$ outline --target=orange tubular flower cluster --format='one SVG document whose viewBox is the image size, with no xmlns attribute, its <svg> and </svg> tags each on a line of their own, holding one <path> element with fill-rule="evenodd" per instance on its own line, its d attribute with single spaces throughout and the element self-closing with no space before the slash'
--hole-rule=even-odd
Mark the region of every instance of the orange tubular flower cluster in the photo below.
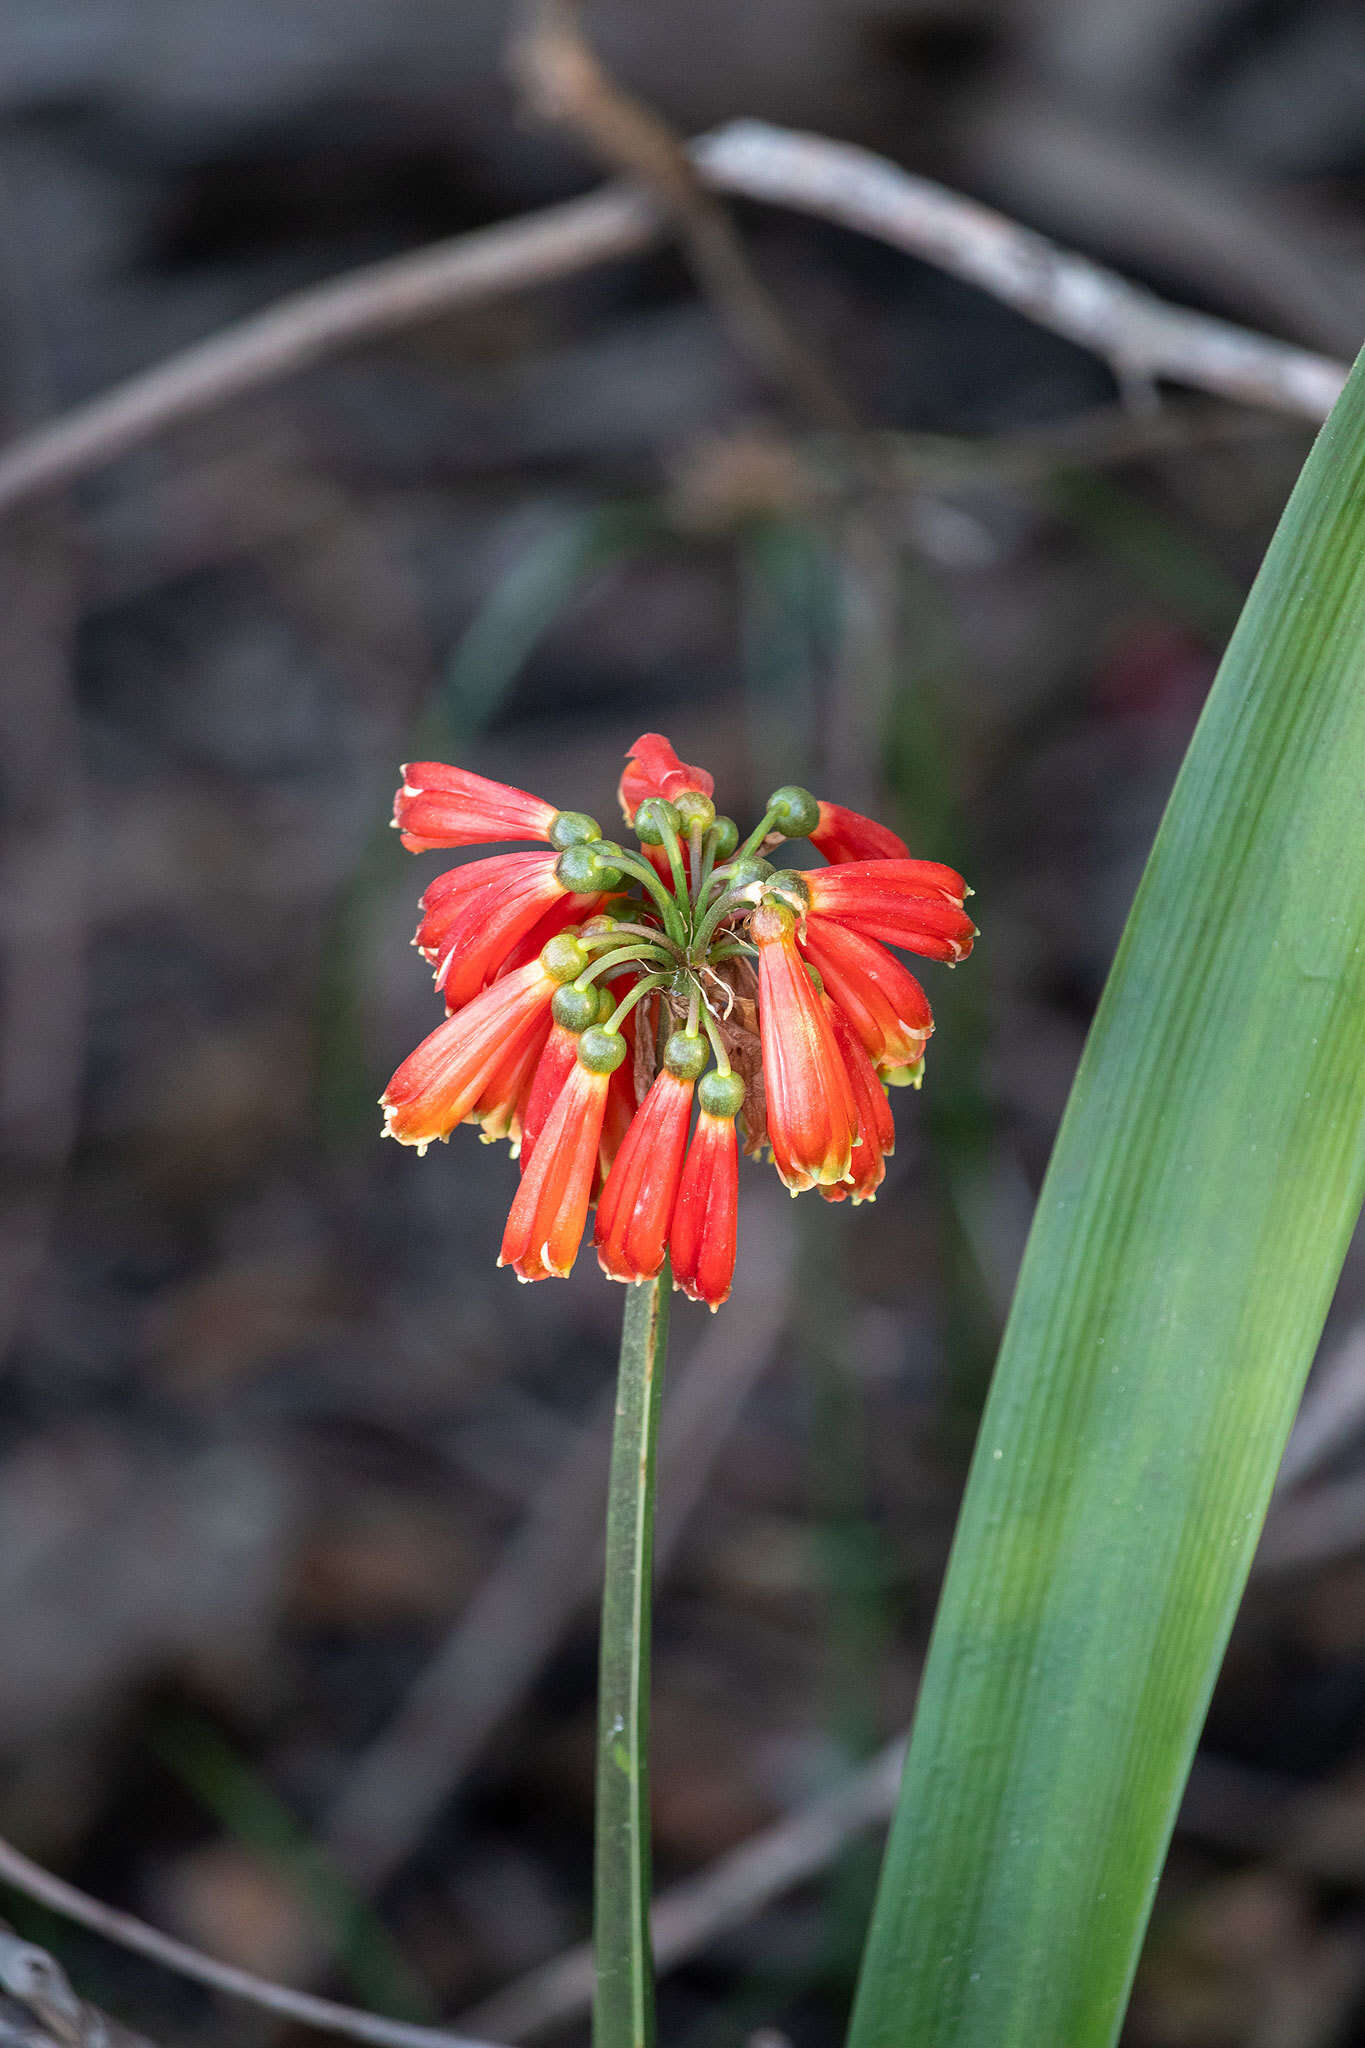
<svg viewBox="0 0 1365 2048">
<path fill-rule="evenodd" d="M 960 874 L 915 858 L 889 828 L 793 786 L 776 791 L 748 840 L 714 809 L 712 776 L 681 761 L 661 734 L 644 734 L 631 750 L 618 795 L 638 850 L 605 839 L 596 820 L 443 763 L 409 765 L 395 801 L 394 822 L 409 850 L 537 841 L 537 850 L 494 854 L 447 871 L 426 888 L 416 940 L 450 1014 L 396 1071 L 382 1099 L 387 1133 L 421 1151 L 462 1122 L 479 1123 L 486 1141 L 506 1137 L 522 1168 L 499 1259 L 527 1282 L 571 1271 L 595 1201 L 594 1242 L 603 1271 L 624 1283 L 652 1279 L 670 1259 L 674 1285 L 714 1309 L 729 1296 L 736 1257 L 739 1133 L 751 1154 L 767 1149 L 787 1188 L 855 1202 L 874 1199 L 895 1141 L 887 1085 L 919 1081 L 933 1016 L 923 990 L 889 945 L 952 965 L 969 954 L 976 936 Z M 778 871 L 762 853 L 807 838 L 828 866 Z"/>
</svg>

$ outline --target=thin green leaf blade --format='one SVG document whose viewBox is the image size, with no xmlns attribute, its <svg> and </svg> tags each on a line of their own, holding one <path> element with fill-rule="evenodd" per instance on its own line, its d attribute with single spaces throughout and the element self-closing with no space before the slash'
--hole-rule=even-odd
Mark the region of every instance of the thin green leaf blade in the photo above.
<svg viewBox="0 0 1365 2048">
<path fill-rule="evenodd" d="M 1174 792 L 1100 1007 L 1047 1177 L 983 1423 L 936 1628 L 855 2009 L 850 2048 L 1101 2048 L 1116 2038 L 1165 1847 L 1286 1436 L 1365 1189 L 1365 373 L 1359 365 L 1304 470 L 1235 634 Z"/>
</svg>

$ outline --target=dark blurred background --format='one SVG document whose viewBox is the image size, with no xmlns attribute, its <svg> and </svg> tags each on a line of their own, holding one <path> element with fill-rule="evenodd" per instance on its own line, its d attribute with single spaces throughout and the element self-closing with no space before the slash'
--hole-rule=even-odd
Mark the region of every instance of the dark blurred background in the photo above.
<svg viewBox="0 0 1365 2048">
<path fill-rule="evenodd" d="M 521 1289 L 493 1263 L 516 1168 L 465 1130 L 424 1160 L 380 1142 L 375 1097 L 439 1012 L 408 936 L 438 856 L 405 857 L 384 825 L 400 760 L 442 754 L 609 820 L 622 751 L 642 728 L 663 728 L 741 819 L 786 778 L 889 817 L 920 852 L 967 871 L 984 937 L 964 971 L 925 970 L 939 1020 L 922 1097 L 897 1096 L 899 1146 L 874 1208 L 788 1203 L 771 1173 L 748 1169 L 736 1300 L 717 1318 L 677 1305 L 657 1645 L 656 1877 L 667 1888 L 819 1796 L 906 1726 L 981 1397 L 1032 1204 L 1092 1009 L 1184 744 L 1309 439 L 1308 426 L 1185 395 L 1126 411 L 1104 365 L 927 267 L 792 212 L 738 210 L 757 269 L 875 439 L 823 435 L 762 378 L 671 249 L 423 325 L 219 409 L 4 525 L 0 716 L 0 1342 L 0 1834 L 86 1888 L 248 1968 L 407 2016 L 462 2015 L 587 1931 L 598 1496 L 620 1297 L 586 1257 L 569 1283 Z M 0 7 L 0 398 L 13 434 L 303 284 L 590 188 L 599 173 L 572 141 L 520 120 L 503 68 L 505 0 L 4 0 Z M 600 0 L 587 17 L 604 62 L 682 132 L 748 113 L 865 143 L 1204 309 L 1348 357 L 1365 331 L 1365 11 L 1345 0 L 654 0 Z M 1136 2048 L 1320 2048 L 1365 2041 L 1365 1460 L 1358 1437 L 1365 1269 L 1353 1253 L 1323 1351 L 1315 1429 L 1276 1504 L 1159 1900 L 1126 2039 Z M 877 1863 L 873 1829 L 802 1885 L 725 1926 L 664 1979 L 663 2028 L 678 2048 L 718 2048 L 774 2026 L 802 2048 L 838 2041 Z M 0 1891 L 0 1910 L 64 1961 L 85 1994 L 166 2044 L 262 2044 L 279 2030 Z M 535 2038 L 581 2042 L 577 2012 Z"/>
</svg>

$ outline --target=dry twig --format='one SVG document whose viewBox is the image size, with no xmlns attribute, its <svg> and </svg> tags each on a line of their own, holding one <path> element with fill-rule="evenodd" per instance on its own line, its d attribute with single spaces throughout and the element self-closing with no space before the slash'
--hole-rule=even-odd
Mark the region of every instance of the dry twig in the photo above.
<svg viewBox="0 0 1365 2048">
<path fill-rule="evenodd" d="M 126 2029 L 77 1996 L 60 1965 L 45 1950 L 20 1938 L 0 1921 L 0 2048 L 151 2048 L 145 2038 Z"/>
<path fill-rule="evenodd" d="M 894 1806 L 904 1754 L 904 1739 L 900 1737 L 822 1797 L 755 1836 L 696 1876 L 659 1895 L 651 1914 L 656 1966 L 662 1972 L 695 1953 L 717 1934 L 742 1923 L 775 1898 L 823 1870 L 854 1836 L 887 1820 Z M 516 1981 L 464 2018 L 505 2040 L 518 2042 L 579 2017 L 591 2004 L 593 1981 L 592 1947 L 584 1943 Z"/>
<path fill-rule="evenodd" d="M 487 2048 L 463 2033 L 391 2020 L 291 1989 L 219 1961 L 86 1894 L 38 1866 L 7 1843 L 0 1841 L 0 1881 L 73 1921 L 198 1983 L 304 2024 L 389 2048 Z"/>
<path fill-rule="evenodd" d="M 753 270 L 728 212 L 703 181 L 683 144 L 656 112 L 628 94 L 607 75 L 583 34 L 578 0 L 535 0 L 526 28 L 511 44 L 510 67 L 531 113 L 576 133 L 608 169 L 620 172 L 642 185 L 658 202 L 675 225 L 696 278 L 741 346 L 779 388 L 786 388 L 817 425 L 847 431 L 857 426 L 856 416 L 821 363 L 793 333 L 781 309 Z"/>
<path fill-rule="evenodd" d="M 950 271 L 1102 356 L 1129 382 L 1164 379 L 1316 421 L 1325 418 L 1345 378 L 1345 365 L 1168 303 L 990 210 L 849 145 L 745 120 L 692 144 L 688 152 L 706 186 L 830 218 Z M 620 187 L 354 272 L 323 287 L 293 295 L 14 442 L 0 457 L 0 511 L 86 475 L 153 436 L 360 341 L 511 291 L 529 288 L 650 247 L 665 230 L 659 207 L 643 193 Z"/>
</svg>

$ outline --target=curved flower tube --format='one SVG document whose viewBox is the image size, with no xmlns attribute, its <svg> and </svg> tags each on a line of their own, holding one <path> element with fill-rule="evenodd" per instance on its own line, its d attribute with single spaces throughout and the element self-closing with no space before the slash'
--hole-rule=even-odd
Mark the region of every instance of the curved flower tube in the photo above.
<svg viewBox="0 0 1365 2048">
<path fill-rule="evenodd" d="M 662 1265 L 687 1143 L 694 1083 L 663 1068 L 631 1122 L 599 1197 L 594 1240 L 603 1271 L 614 1280 L 634 1282 L 653 1277 Z"/>
<path fill-rule="evenodd" d="M 429 902 L 438 889 L 434 883 L 424 900 L 425 913 L 413 943 L 434 965 L 436 987 L 444 993 L 448 1010 L 457 1011 L 494 978 L 517 943 L 533 931 L 569 894 L 555 871 L 558 857 L 553 851 L 501 854 L 450 872 L 454 879 L 441 893 L 433 907 Z"/>
<path fill-rule="evenodd" d="M 601 1194 L 638 1112 L 632 1060 L 629 1056 L 611 1076 L 599 1145 L 598 1167 L 595 1182 L 595 1199 L 600 1201 Z M 625 1029 L 634 1021 L 628 1018 Z"/>
<path fill-rule="evenodd" d="M 630 750 L 627 766 L 620 779 L 618 797 L 626 824 L 632 827 L 639 804 L 649 798 L 662 798 L 673 802 L 682 793 L 697 791 L 709 797 L 714 794 L 714 778 L 707 771 L 681 762 L 669 741 L 657 733 L 645 733 L 638 738 Z"/>
<path fill-rule="evenodd" d="M 875 1067 L 918 1066 L 934 1027 L 930 1003 L 916 978 L 883 945 L 834 920 L 810 913 L 799 935 L 800 950 L 821 976 L 829 996 L 848 1019 Z"/>
<path fill-rule="evenodd" d="M 577 1054 L 579 1034 L 553 1021 L 545 1043 L 542 1048 L 520 1112 L 520 1142 L 518 1154 L 521 1172 L 525 1174 L 541 1132 L 556 1101 L 573 1068 Z"/>
<path fill-rule="evenodd" d="M 849 1080 L 828 1016 L 795 943 L 796 916 L 784 905 L 764 901 L 754 913 L 748 931 L 758 951 L 758 1000 L 768 1139 L 779 1175 L 791 1192 L 846 1179 L 857 1130 L 857 1115 Z"/>
<path fill-rule="evenodd" d="M 548 840 L 557 814 L 554 807 L 525 792 L 442 762 L 416 762 L 403 766 L 403 782 L 395 796 L 393 824 L 400 831 L 404 847 L 412 852 L 518 839 Z"/>
<path fill-rule="evenodd" d="M 547 1019 L 557 983 L 539 959 L 491 986 L 454 1017 L 436 1028 L 398 1068 L 380 1100 L 385 1113 L 385 1134 L 424 1151 L 429 1142 L 445 1137 L 479 1105 L 482 1119 L 494 1115 L 497 1103 L 514 1098 L 521 1079 L 521 1057 Z"/>
<path fill-rule="evenodd" d="M 595 1071 L 584 1064 L 581 1043 L 579 1054 L 540 1131 L 510 1211 L 498 1263 L 511 1266 L 522 1282 L 567 1275 L 574 1263 L 585 1227 L 611 1071 Z"/>
<path fill-rule="evenodd" d="M 839 921 L 855 932 L 953 965 L 969 956 L 978 930 L 961 906 L 967 889 L 958 873 L 936 863 L 909 860 L 849 862 L 804 874 L 812 913 Z"/>
<path fill-rule="evenodd" d="M 737 1249 L 738 1150 L 735 1117 L 744 1093 L 736 1075 L 705 1074 L 698 1088 L 699 1114 L 678 1187 L 669 1239 L 674 1285 L 692 1299 L 704 1302 L 714 1312 L 728 1299 L 731 1289 Z"/>
<path fill-rule="evenodd" d="M 549 1017 L 544 1017 L 514 1067 L 471 1108 L 462 1121 L 481 1126 L 481 1143 L 492 1143 L 507 1139 L 513 1156 L 520 1156 L 523 1109 L 540 1064 L 551 1024 Z"/>
<path fill-rule="evenodd" d="M 909 847 L 890 828 L 845 807 L 821 801 L 819 805 L 819 821 L 809 835 L 811 842 L 828 862 L 839 863 L 880 859 L 909 859 Z"/>
<path fill-rule="evenodd" d="M 856 1204 L 873 1199 L 885 1175 L 884 1159 L 894 1151 L 895 1135 L 894 1121 L 886 1091 L 860 1039 L 837 1004 L 825 998 L 834 1034 L 850 1080 L 858 1117 L 858 1137 L 853 1149 L 847 1181 L 821 1185 L 819 1193 L 829 1201 L 851 1200 Z"/>
</svg>

